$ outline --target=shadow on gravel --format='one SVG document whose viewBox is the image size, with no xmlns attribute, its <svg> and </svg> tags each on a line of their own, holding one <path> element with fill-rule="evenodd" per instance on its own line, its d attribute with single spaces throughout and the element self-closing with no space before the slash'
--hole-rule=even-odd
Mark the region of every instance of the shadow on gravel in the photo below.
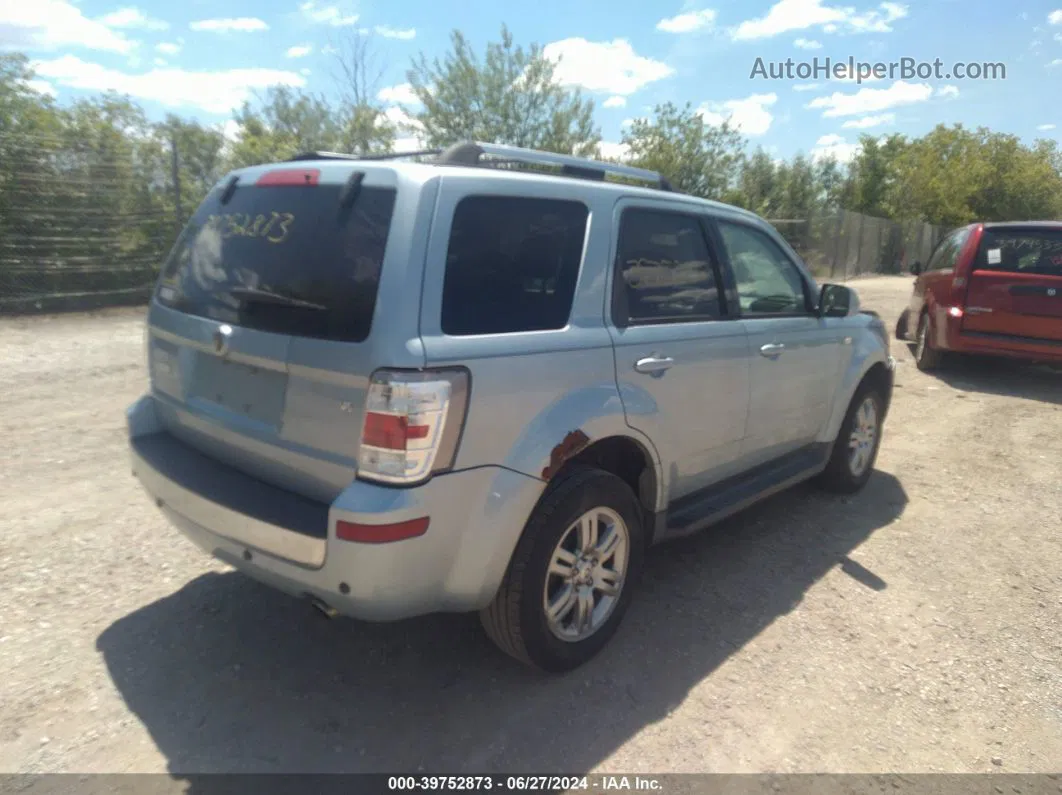
<svg viewBox="0 0 1062 795">
<path fill-rule="evenodd" d="M 1051 365 L 1040 365 L 999 357 L 963 355 L 950 357 L 934 375 L 953 388 L 965 391 L 1020 398 L 1062 405 L 1062 368 Z"/>
<path fill-rule="evenodd" d="M 668 716 L 697 684 L 779 617 L 791 612 L 819 579 L 837 565 L 873 591 L 888 587 L 885 581 L 847 558 L 856 547 L 904 512 L 908 497 L 893 476 L 877 471 L 862 494 L 842 499 L 804 486 L 780 495 L 704 533 L 654 549 L 628 616 L 610 646 L 585 668 L 554 679 L 525 669 L 499 652 L 482 636 L 475 616 L 440 615 L 389 625 L 319 618 L 308 604 L 274 592 L 236 573 L 203 575 L 173 594 L 114 622 L 97 641 L 114 683 L 164 755 L 173 776 L 201 772 L 417 772 L 435 773 L 587 771 L 645 727 Z"/>
</svg>

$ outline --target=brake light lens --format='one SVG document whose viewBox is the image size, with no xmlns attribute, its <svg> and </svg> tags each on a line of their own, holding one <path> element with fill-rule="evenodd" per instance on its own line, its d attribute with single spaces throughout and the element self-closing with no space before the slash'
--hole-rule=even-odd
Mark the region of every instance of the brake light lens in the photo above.
<svg viewBox="0 0 1062 795">
<path fill-rule="evenodd" d="M 953 306 L 948 309 L 948 313 L 951 317 L 956 318 L 961 318 L 963 315 L 963 310 L 961 307 Z"/>
<path fill-rule="evenodd" d="M 465 416 L 469 385 L 468 370 L 454 369 L 415 372 L 378 371 L 372 376 L 366 399 L 363 425 L 358 457 L 358 476 L 363 479 L 391 484 L 414 485 L 452 467 Z"/>
<path fill-rule="evenodd" d="M 311 169 L 299 168 L 297 169 L 284 169 L 268 171 L 259 177 L 255 184 L 259 186 L 293 186 L 318 185 L 320 174 L 320 169 Z"/>
</svg>

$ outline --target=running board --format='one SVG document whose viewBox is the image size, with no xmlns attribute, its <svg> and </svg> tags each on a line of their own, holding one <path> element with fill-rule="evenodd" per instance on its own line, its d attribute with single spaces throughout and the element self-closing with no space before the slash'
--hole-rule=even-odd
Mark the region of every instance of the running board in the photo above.
<svg viewBox="0 0 1062 795">
<path fill-rule="evenodd" d="M 663 528 L 656 540 L 665 540 L 690 535 L 733 515 L 769 496 L 789 488 L 822 472 L 827 465 L 831 447 L 829 443 L 815 443 L 742 474 L 728 479 L 679 500 L 668 509 Z"/>
</svg>

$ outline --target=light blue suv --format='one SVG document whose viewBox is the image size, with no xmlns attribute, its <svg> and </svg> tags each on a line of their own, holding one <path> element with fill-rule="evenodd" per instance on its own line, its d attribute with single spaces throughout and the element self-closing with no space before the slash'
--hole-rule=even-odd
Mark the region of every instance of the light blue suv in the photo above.
<svg viewBox="0 0 1062 795">
<path fill-rule="evenodd" d="M 507 653 L 542 670 L 559 671 L 579 666 L 604 647 L 625 614 L 649 545 L 701 529 L 772 493 L 814 476 L 837 491 L 856 492 L 871 475 L 892 390 L 893 370 L 884 325 L 844 286 L 817 284 L 773 227 L 749 212 L 677 193 L 655 172 L 490 144 L 463 144 L 410 161 L 317 153 L 233 173 L 213 190 L 193 216 L 165 265 L 148 312 L 147 350 L 151 388 L 127 413 L 134 473 L 174 525 L 207 552 L 279 590 L 310 599 L 321 612 L 382 621 L 441 611 L 480 611 L 485 630 Z"/>
</svg>

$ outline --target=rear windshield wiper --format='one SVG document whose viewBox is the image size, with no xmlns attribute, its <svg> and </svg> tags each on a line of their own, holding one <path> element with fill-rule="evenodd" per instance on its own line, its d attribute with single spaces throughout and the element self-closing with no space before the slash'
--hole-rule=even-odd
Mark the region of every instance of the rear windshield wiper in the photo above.
<svg viewBox="0 0 1062 795">
<path fill-rule="evenodd" d="M 324 311 L 328 309 L 326 306 L 316 303 L 256 288 L 240 287 L 235 287 L 226 291 L 232 296 L 253 303 L 295 307 Z"/>
</svg>

